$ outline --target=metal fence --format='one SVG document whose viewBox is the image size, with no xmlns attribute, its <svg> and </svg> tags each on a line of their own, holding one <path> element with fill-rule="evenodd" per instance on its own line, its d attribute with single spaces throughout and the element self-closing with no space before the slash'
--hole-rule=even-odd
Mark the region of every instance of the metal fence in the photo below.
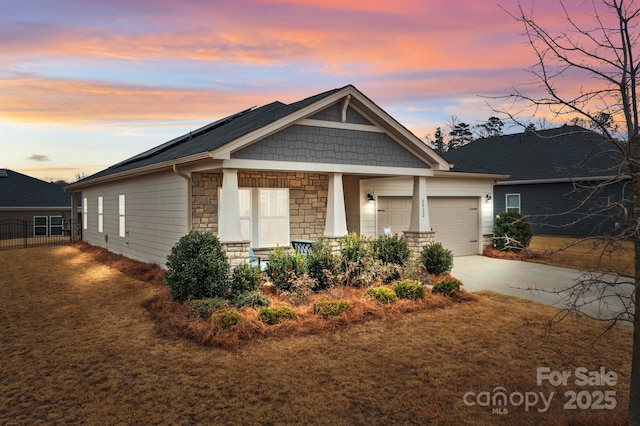
<svg viewBox="0 0 640 426">
<path fill-rule="evenodd" d="M 41 217 L 33 221 L 13 220 L 15 219 L 4 220 L 0 220 L 0 250 L 14 249 L 19 248 L 65 244 L 81 238 L 80 234 L 81 230 L 78 220 L 67 220 L 60 217 Z"/>
</svg>

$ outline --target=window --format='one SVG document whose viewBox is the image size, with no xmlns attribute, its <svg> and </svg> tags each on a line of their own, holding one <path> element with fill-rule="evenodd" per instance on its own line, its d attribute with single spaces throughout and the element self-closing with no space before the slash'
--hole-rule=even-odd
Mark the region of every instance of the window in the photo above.
<svg viewBox="0 0 640 426">
<path fill-rule="evenodd" d="M 119 195 L 119 236 L 123 238 L 126 237 L 125 220 L 125 196 L 126 195 L 123 194 Z"/>
<path fill-rule="evenodd" d="M 50 228 L 49 235 L 54 236 L 62 236 L 63 234 L 63 217 L 61 216 L 51 216 L 49 219 L 49 226 Z"/>
<path fill-rule="evenodd" d="M 239 201 L 242 238 L 251 242 L 253 247 L 263 247 L 288 246 L 290 242 L 289 227 L 289 194 L 288 189 L 276 188 L 240 188 L 239 193 Z M 220 200 L 222 197 L 220 189 Z"/>
<path fill-rule="evenodd" d="M 88 200 L 85 196 L 83 199 L 83 229 L 86 230 L 88 229 Z"/>
<path fill-rule="evenodd" d="M 273 247 L 277 245 L 289 245 L 289 198 L 288 189 L 258 189 L 258 242 L 260 247 Z"/>
<path fill-rule="evenodd" d="M 520 194 L 506 194 L 506 211 L 512 211 L 518 213 L 520 213 L 521 209 L 520 198 Z"/>
<path fill-rule="evenodd" d="M 239 194 L 241 229 L 242 238 L 245 240 L 251 241 L 252 231 L 252 222 L 251 218 L 252 214 L 252 189 L 240 189 Z"/>
<path fill-rule="evenodd" d="M 98 231 L 99 233 L 103 233 L 103 197 L 99 195 L 98 200 Z"/>
<path fill-rule="evenodd" d="M 36 216 L 34 217 L 33 228 L 33 235 L 36 236 L 47 236 L 48 234 L 48 218 L 45 216 Z"/>
</svg>

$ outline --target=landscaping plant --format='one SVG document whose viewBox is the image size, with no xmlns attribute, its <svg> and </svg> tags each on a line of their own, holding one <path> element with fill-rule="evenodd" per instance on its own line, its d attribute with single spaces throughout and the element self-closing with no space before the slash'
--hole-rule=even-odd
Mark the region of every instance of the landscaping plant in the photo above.
<svg viewBox="0 0 640 426">
<path fill-rule="evenodd" d="M 214 312 L 222 310 L 228 308 L 229 304 L 227 300 L 219 297 L 212 297 L 214 298 L 196 299 L 190 301 L 190 310 L 194 313 L 198 315 L 203 319 L 209 319 Z"/>
<path fill-rule="evenodd" d="M 345 311 L 349 307 L 349 303 L 346 301 L 332 301 L 322 300 L 314 303 L 313 313 L 318 314 L 326 317 L 339 315 Z"/>
<path fill-rule="evenodd" d="M 371 287 L 366 290 L 364 297 L 373 297 L 378 301 L 384 304 L 388 304 L 396 302 L 398 298 L 396 294 L 392 289 L 385 287 Z"/>
<path fill-rule="evenodd" d="M 462 284 L 460 281 L 454 278 L 447 278 L 435 284 L 432 289 L 432 293 L 439 293 L 443 294 L 447 296 L 454 296 L 460 291 L 460 287 Z"/>
<path fill-rule="evenodd" d="M 533 231 L 528 219 L 519 213 L 512 211 L 507 211 L 497 216 L 495 223 L 493 243 L 494 247 L 502 251 L 509 251 L 518 252 L 528 247 L 533 236 Z"/>
<path fill-rule="evenodd" d="M 438 275 L 450 272 L 453 266 L 453 253 L 449 250 L 443 247 L 441 243 L 435 242 L 424 246 L 421 253 L 422 263 L 427 272 L 434 275 Z"/>
<path fill-rule="evenodd" d="M 272 308 L 264 308 L 260 310 L 258 315 L 261 321 L 271 325 L 276 324 L 289 319 L 295 319 L 296 317 L 295 312 L 291 308 L 285 307 L 274 307 Z"/>
<path fill-rule="evenodd" d="M 263 281 L 263 274 L 259 266 L 252 266 L 247 263 L 238 265 L 234 268 L 230 284 L 230 288 L 231 298 L 245 292 L 254 292 Z"/>
<path fill-rule="evenodd" d="M 394 290 L 398 298 L 405 299 L 409 299 L 415 301 L 421 299 L 425 297 L 425 290 L 424 286 L 420 283 L 416 281 L 408 280 L 403 280 L 401 281 L 397 281 L 394 287 Z"/>
<path fill-rule="evenodd" d="M 235 326 L 242 321 L 242 317 L 237 311 L 233 310 L 223 310 L 215 312 L 212 316 L 212 320 L 213 324 L 218 325 L 223 328 L 227 329 Z"/>
<path fill-rule="evenodd" d="M 249 307 L 253 308 L 260 307 L 268 307 L 270 304 L 269 299 L 263 295 L 262 291 L 258 290 L 254 290 L 252 291 L 246 291 L 239 294 L 234 298 L 234 305 L 238 308 Z"/>
<path fill-rule="evenodd" d="M 313 288 L 314 291 L 320 291 L 329 288 L 335 283 L 337 274 L 336 267 L 336 259 L 330 246 L 324 242 L 323 238 L 321 237 L 312 243 L 310 250 L 303 261 L 308 275 L 314 281 Z"/>
<path fill-rule="evenodd" d="M 275 287 L 282 291 L 290 291 L 295 281 L 300 277 L 304 275 L 304 259 L 301 254 L 296 253 L 292 251 L 287 251 L 281 247 L 276 247 L 273 252 L 268 255 L 268 263 L 265 272 Z"/>
<path fill-rule="evenodd" d="M 165 281 L 170 290 L 172 299 L 180 301 L 213 297 L 227 297 L 229 288 L 228 278 L 229 274 L 229 262 L 217 236 L 207 231 L 193 231 L 180 239 L 172 248 L 166 262 L 167 270 L 165 277 Z"/>
</svg>

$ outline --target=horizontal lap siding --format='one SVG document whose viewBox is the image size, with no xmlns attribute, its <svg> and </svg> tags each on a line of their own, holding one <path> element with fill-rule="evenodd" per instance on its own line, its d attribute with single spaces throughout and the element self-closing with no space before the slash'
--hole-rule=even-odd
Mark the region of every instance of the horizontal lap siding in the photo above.
<svg viewBox="0 0 640 426">
<path fill-rule="evenodd" d="M 535 234 L 587 236 L 607 234 L 612 230 L 616 221 L 613 217 L 614 211 L 607 211 L 600 214 L 591 215 L 607 203 L 615 203 L 622 200 L 623 184 L 614 184 L 606 186 L 583 207 L 575 209 L 584 199 L 587 193 L 585 190 L 576 190 L 572 183 L 561 183 L 524 185 L 507 185 L 495 187 L 495 194 L 496 215 L 505 211 L 505 200 L 506 194 L 520 194 L 521 206 L 521 213 L 528 216 Z"/>
<path fill-rule="evenodd" d="M 83 198 L 87 196 L 89 209 L 88 220 L 88 229 L 84 231 L 83 239 L 91 244 L 109 248 L 111 251 L 139 260 L 164 265 L 170 249 L 187 231 L 187 185 L 184 179 L 171 173 L 160 173 L 93 187 L 83 191 Z M 124 194 L 126 198 L 125 227 L 128 233 L 124 238 L 119 237 L 119 194 Z M 104 198 L 104 233 L 98 233 L 98 196 Z M 108 243 L 104 238 L 108 234 Z"/>
</svg>

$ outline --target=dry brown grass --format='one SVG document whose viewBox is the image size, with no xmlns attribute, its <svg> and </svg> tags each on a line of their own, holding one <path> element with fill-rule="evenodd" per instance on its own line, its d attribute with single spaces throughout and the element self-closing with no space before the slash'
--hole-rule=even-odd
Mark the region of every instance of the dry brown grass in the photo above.
<svg viewBox="0 0 640 426">
<path fill-rule="evenodd" d="M 268 337 L 234 350 L 200 346 L 183 339 L 158 338 L 154 322 L 141 304 L 163 291 L 158 285 L 133 279 L 99 262 L 72 246 L 0 251 L 0 378 L 0 423 L 5 424 L 214 424 L 433 424 L 438 425 L 485 424 L 625 424 L 630 368 L 631 328 L 618 327 L 593 346 L 588 345 L 606 325 L 586 319 L 569 319 L 550 330 L 530 324 L 546 322 L 556 309 L 489 292 L 479 293 L 477 302 L 452 304 L 439 309 L 419 311 L 333 329 L 326 333 L 287 338 Z M 536 367 L 548 366 L 553 370 L 570 370 L 580 365 L 593 370 L 604 366 L 620 375 L 615 387 L 618 406 L 613 412 L 563 411 L 564 390 L 580 390 L 574 386 L 555 388 L 536 385 Z M 491 391 L 499 385 L 511 391 L 557 391 L 550 409 L 546 414 L 510 406 L 508 415 L 492 415 L 489 408 L 465 406 L 462 397 L 466 391 Z"/>
<path fill-rule="evenodd" d="M 487 256 L 505 259 L 520 260 L 570 268 L 586 271 L 594 271 L 618 274 L 630 277 L 634 275 L 634 250 L 633 245 L 630 241 L 610 242 L 600 239 L 578 239 L 574 237 L 550 236 L 533 236 L 528 251 L 516 252 L 501 252 L 491 247 L 485 247 L 483 254 Z"/>
</svg>

